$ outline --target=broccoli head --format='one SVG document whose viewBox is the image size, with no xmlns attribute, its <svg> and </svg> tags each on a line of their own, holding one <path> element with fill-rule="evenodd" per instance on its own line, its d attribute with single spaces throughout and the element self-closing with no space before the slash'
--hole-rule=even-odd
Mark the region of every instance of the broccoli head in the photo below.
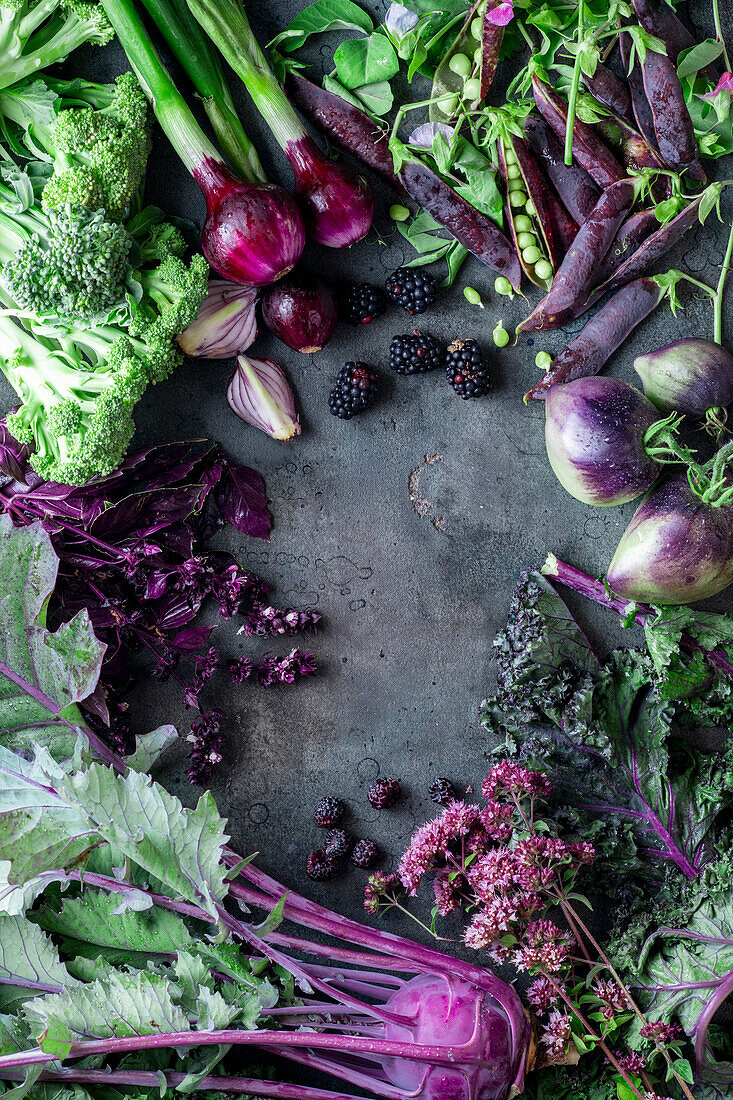
<svg viewBox="0 0 733 1100">
<path fill-rule="evenodd" d="M 63 109 L 58 112 L 55 124 L 47 136 L 47 150 L 53 161 L 53 172 L 43 191 L 42 202 L 46 210 L 58 209 L 70 203 L 95 210 L 102 207 L 112 219 L 121 220 L 126 214 L 142 183 L 151 146 L 151 121 L 146 98 L 134 74 L 129 72 L 117 78 L 111 100 L 105 103 L 106 97 L 100 94 L 98 107 L 89 93 L 90 105 Z M 33 136 L 37 142 L 39 136 L 34 129 Z"/>
<path fill-rule="evenodd" d="M 27 236 L 25 243 L 0 266 L 0 281 L 22 309 L 41 315 L 87 319 L 105 315 L 125 297 L 125 284 L 130 270 L 129 257 L 133 241 L 121 225 L 108 221 L 102 211 L 92 212 L 68 204 L 58 211 L 51 211 L 45 216 L 29 211 L 23 220 L 24 226 L 38 225 L 38 231 Z"/>
</svg>

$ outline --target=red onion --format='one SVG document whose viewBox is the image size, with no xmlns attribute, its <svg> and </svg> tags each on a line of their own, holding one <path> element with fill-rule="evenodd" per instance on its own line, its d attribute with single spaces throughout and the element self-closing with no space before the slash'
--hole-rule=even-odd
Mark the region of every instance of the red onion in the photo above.
<svg viewBox="0 0 733 1100">
<path fill-rule="evenodd" d="M 334 297 L 330 289 L 317 277 L 302 270 L 297 270 L 264 292 L 261 301 L 262 317 L 265 324 L 289 347 L 301 353 L 313 353 L 318 351 L 330 340 L 337 322 L 337 311 Z"/>
<path fill-rule="evenodd" d="M 300 434 L 301 429 L 295 406 L 294 396 L 282 369 L 271 360 L 250 358 L 243 354 L 238 354 L 236 367 L 230 378 L 227 390 L 227 401 L 234 412 L 243 420 L 258 428 L 275 439 L 287 441 Z"/>
<path fill-rule="evenodd" d="M 193 358 L 227 359 L 250 347 L 257 335 L 256 306 L 258 294 L 256 289 L 224 280 L 209 279 L 207 296 L 199 312 L 197 319 L 178 336 L 178 343 L 186 355 Z"/>
</svg>

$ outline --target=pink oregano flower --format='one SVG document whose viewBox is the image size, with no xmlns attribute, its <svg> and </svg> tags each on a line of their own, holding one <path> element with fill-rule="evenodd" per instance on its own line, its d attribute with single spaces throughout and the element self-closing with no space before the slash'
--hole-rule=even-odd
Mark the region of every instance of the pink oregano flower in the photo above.
<svg viewBox="0 0 733 1100">
<path fill-rule="evenodd" d="M 486 14 L 486 20 L 491 24 L 495 26 L 504 27 L 510 23 L 513 17 L 513 0 L 505 0 Z"/>
<path fill-rule="evenodd" d="M 726 91 L 733 96 L 733 73 L 726 71 L 720 78 L 714 90 L 701 96 L 702 99 L 710 100 L 714 100 L 720 92 Z"/>
</svg>

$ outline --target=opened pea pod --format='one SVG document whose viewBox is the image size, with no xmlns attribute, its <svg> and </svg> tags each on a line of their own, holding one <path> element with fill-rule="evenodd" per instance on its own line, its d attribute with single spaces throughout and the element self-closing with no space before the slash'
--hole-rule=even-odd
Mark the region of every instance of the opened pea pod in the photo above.
<svg viewBox="0 0 733 1100">
<path fill-rule="evenodd" d="M 497 152 L 500 171 L 506 186 L 505 215 L 521 266 L 530 281 L 546 291 L 550 289 L 555 269 L 555 247 L 550 213 L 546 201 L 547 188 L 530 147 L 522 138 L 505 131 L 497 137 Z"/>
<path fill-rule="evenodd" d="M 469 10 L 465 21 L 458 35 L 440 62 L 435 73 L 431 96 L 430 117 L 431 121 L 446 121 L 455 118 L 461 106 L 469 110 L 476 110 L 488 94 L 496 72 L 504 30 L 503 25 L 492 20 L 492 14 L 500 5 L 500 0 L 478 0 Z"/>
</svg>

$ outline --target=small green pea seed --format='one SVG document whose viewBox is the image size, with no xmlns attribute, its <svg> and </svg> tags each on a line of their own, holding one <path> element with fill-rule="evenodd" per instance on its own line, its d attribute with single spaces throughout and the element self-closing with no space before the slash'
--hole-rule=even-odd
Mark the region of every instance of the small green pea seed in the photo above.
<svg viewBox="0 0 733 1100">
<path fill-rule="evenodd" d="M 520 178 L 510 179 L 507 180 L 507 186 L 509 191 L 518 191 L 523 190 L 524 186 L 524 182 L 521 177 Z"/>
<path fill-rule="evenodd" d="M 517 234 L 517 244 L 520 249 L 525 249 L 536 245 L 537 243 L 536 239 L 533 233 L 524 231 Z"/>
<path fill-rule="evenodd" d="M 506 346 L 509 342 L 510 338 L 509 334 L 503 325 L 502 321 L 499 322 L 493 331 L 493 340 L 496 346 L 501 348 Z"/>
<path fill-rule="evenodd" d="M 521 172 L 518 164 L 515 163 L 507 165 L 506 171 L 507 179 L 517 179 L 521 177 Z"/>
<path fill-rule="evenodd" d="M 403 222 L 409 219 L 410 215 L 409 209 L 400 204 L 393 204 L 389 210 L 389 215 L 392 220 L 398 222 Z"/>
<path fill-rule="evenodd" d="M 537 367 L 545 371 L 547 371 L 551 366 L 553 361 L 551 356 L 548 352 L 540 351 L 535 358 L 535 363 Z"/>
<path fill-rule="evenodd" d="M 533 224 L 531 219 L 527 215 L 519 214 L 514 219 L 515 228 L 517 232 L 530 232 L 533 228 Z"/>
<path fill-rule="evenodd" d="M 480 81 L 476 78 L 470 78 L 465 81 L 463 91 L 463 99 L 474 100 L 479 99 L 480 93 Z"/>
<path fill-rule="evenodd" d="M 531 216 L 536 216 L 537 211 L 534 204 L 530 199 L 526 203 L 526 213 Z"/>
<path fill-rule="evenodd" d="M 547 259 L 541 258 L 535 265 L 535 274 L 538 279 L 543 280 L 549 280 L 553 274 L 553 268 L 551 263 Z"/>
<path fill-rule="evenodd" d="M 511 298 L 514 296 L 514 289 L 509 281 L 506 277 L 500 276 L 495 279 L 494 285 L 494 289 L 496 293 L 503 296 L 507 296 Z"/>
<path fill-rule="evenodd" d="M 480 306 L 482 308 L 484 308 L 483 302 L 480 293 L 473 287 L 468 286 L 463 289 L 464 296 L 469 303 Z"/>
<path fill-rule="evenodd" d="M 467 77 L 470 73 L 472 65 L 470 60 L 464 53 L 457 53 L 450 58 L 448 65 L 449 69 L 455 74 L 461 77 Z"/>
<path fill-rule="evenodd" d="M 535 245 L 532 246 L 524 248 L 522 251 L 522 257 L 525 263 L 529 265 L 535 265 L 541 257 L 540 249 Z"/>
<path fill-rule="evenodd" d="M 459 103 L 459 99 L 457 95 L 452 95 L 440 100 L 440 108 L 446 116 L 451 116 L 455 111 Z"/>
<path fill-rule="evenodd" d="M 516 156 L 513 149 L 510 144 L 505 144 L 503 148 L 504 148 L 504 160 L 506 165 L 508 166 L 516 163 Z"/>
<path fill-rule="evenodd" d="M 511 207 L 516 208 L 520 208 L 525 206 L 527 199 L 527 197 L 523 190 L 512 190 L 509 194 L 509 202 Z"/>
<path fill-rule="evenodd" d="M 474 38 L 481 42 L 483 35 L 483 19 L 477 16 L 472 21 L 470 25 L 470 32 L 473 38 Z"/>
</svg>

